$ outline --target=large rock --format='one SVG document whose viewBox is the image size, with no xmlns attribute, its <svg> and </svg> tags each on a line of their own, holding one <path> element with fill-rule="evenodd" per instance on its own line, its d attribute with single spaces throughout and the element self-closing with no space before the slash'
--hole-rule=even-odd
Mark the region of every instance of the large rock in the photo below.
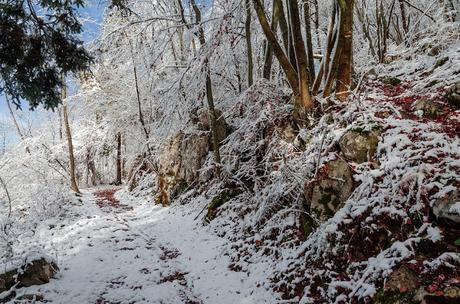
<svg viewBox="0 0 460 304">
<path fill-rule="evenodd" d="M 459 108 L 460 108 L 460 82 L 456 82 L 458 83 L 452 85 L 447 89 L 446 93 L 446 97 L 451 104 Z"/>
<path fill-rule="evenodd" d="M 56 264 L 45 259 L 41 258 L 36 260 L 29 261 L 19 268 L 7 272 L 0 275 L 0 293 L 8 290 L 12 287 L 17 284 L 17 287 L 27 287 L 35 285 L 40 285 L 48 283 L 54 276 L 57 272 L 59 270 Z"/>
<path fill-rule="evenodd" d="M 305 191 L 305 195 L 310 208 L 310 212 L 319 217 L 321 222 L 332 216 L 342 207 L 344 202 L 349 198 L 353 190 L 353 181 L 352 172 L 348 164 L 342 160 L 334 160 L 325 164 L 322 168 L 316 179 L 311 182 L 306 184 Z"/>
<path fill-rule="evenodd" d="M 351 129 L 344 134 L 339 141 L 339 145 L 342 152 L 344 156 L 347 160 L 352 161 L 358 163 L 362 163 L 368 161 L 372 159 L 377 149 L 379 138 L 380 133 L 378 129 L 370 131 L 358 130 Z"/>
<path fill-rule="evenodd" d="M 216 126 L 218 138 L 219 142 L 223 141 L 228 136 L 229 132 L 229 128 L 220 110 L 216 109 L 216 114 L 217 122 L 216 120 L 217 125 Z M 202 108 L 196 112 L 198 123 L 198 128 L 203 131 L 210 131 L 211 129 L 210 117 L 208 109 Z"/>
<path fill-rule="evenodd" d="M 413 105 L 413 107 L 414 111 L 418 111 L 422 112 L 422 116 L 428 118 L 434 119 L 443 114 L 443 105 L 425 98 L 424 98 L 417 100 Z"/>
<path fill-rule="evenodd" d="M 172 197 L 185 188 L 195 183 L 199 177 L 199 170 L 202 166 L 208 153 L 209 149 L 208 136 L 204 133 L 195 133 L 187 134 L 180 132 L 172 137 L 165 146 L 160 154 L 158 170 L 158 193 L 156 199 L 157 203 L 164 205 L 168 205 Z"/>
<path fill-rule="evenodd" d="M 453 191 L 448 195 L 435 201 L 432 208 L 433 213 L 437 218 L 447 222 L 455 224 L 460 225 L 460 191 Z"/>
</svg>

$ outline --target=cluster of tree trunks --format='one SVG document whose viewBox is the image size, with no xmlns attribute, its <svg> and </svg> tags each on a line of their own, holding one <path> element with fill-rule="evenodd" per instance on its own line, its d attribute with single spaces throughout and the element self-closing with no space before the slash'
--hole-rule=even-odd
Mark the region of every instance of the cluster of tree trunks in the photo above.
<svg viewBox="0 0 460 304">
<path fill-rule="evenodd" d="M 312 95 L 316 95 L 321 90 L 324 97 L 328 97 L 335 91 L 337 97 L 341 100 L 346 100 L 352 83 L 353 25 L 353 16 L 354 0 L 335 0 L 329 26 L 327 46 L 317 75 L 315 75 L 313 47 L 311 29 L 311 20 L 310 5 L 308 1 L 302 1 L 305 32 L 305 39 L 302 32 L 301 13 L 298 0 L 286 0 L 286 11 L 282 0 L 273 0 L 271 22 L 269 22 L 262 0 L 252 0 L 260 24 L 267 40 L 266 46 L 263 78 L 271 79 L 272 59 L 274 54 L 287 79 L 295 97 L 294 118 L 298 120 L 303 118 L 305 113 L 313 112 L 314 104 Z M 281 45 L 277 38 L 278 27 L 283 41 Z"/>
</svg>

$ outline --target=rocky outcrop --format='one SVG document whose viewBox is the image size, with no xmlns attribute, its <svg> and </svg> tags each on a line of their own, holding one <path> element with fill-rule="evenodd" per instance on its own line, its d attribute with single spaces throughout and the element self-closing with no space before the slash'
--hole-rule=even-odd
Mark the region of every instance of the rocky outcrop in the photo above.
<svg viewBox="0 0 460 304">
<path fill-rule="evenodd" d="M 27 287 L 35 285 L 40 285 L 48 283 L 54 276 L 57 272 L 59 270 L 57 266 L 54 262 L 47 261 L 44 257 L 40 259 L 34 260 L 26 262 L 25 264 L 17 269 L 12 270 L 2 274 L 0 274 L 0 293 L 8 290 L 14 286 L 19 287 Z"/>
<path fill-rule="evenodd" d="M 377 128 L 371 131 L 352 129 L 348 131 L 340 138 L 339 143 L 340 149 L 346 159 L 353 162 L 360 163 L 366 162 L 371 160 L 374 156 L 378 145 L 380 132 Z"/>
<path fill-rule="evenodd" d="M 208 136 L 204 133 L 195 133 L 187 134 L 180 132 L 169 140 L 167 144 L 163 149 L 160 155 L 158 170 L 158 194 L 156 198 L 156 202 L 163 205 L 168 205 L 172 197 L 178 193 L 183 189 L 195 183 L 199 177 L 199 170 L 203 165 L 209 150 Z"/>
<path fill-rule="evenodd" d="M 449 102 L 449 103 L 458 108 L 460 108 L 460 82 L 456 82 L 458 83 L 452 85 L 447 89 L 446 93 L 446 97 Z"/>
<path fill-rule="evenodd" d="M 460 225 L 460 191 L 454 191 L 448 195 L 435 201 L 432 208 L 433 213 L 437 218 L 449 223 Z"/>
<path fill-rule="evenodd" d="M 353 188 L 353 181 L 352 172 L 348 164 L 342 160 L 334 160 L 325 164 L 322 168 L 316 179 L 306 184 L 305 189 L 305 194 L 307 202 L 309 202 L 309 206 L 310 212 L 318 217 L 320 221 L 324 221 L 328 218 L 332 216 L 342 207 L 344 202 L 348 199 L 352 192 Z"/>
</svg>

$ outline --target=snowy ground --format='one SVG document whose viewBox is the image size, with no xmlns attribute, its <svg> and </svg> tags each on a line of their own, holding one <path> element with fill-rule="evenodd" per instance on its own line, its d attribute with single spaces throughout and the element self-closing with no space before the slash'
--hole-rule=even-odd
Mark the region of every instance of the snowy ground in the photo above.
<svg viewBox="0 0 460 304">
<path fill-rule="evenodd" d="M 226 253 L 227 243 L 194 219 L 201 208 L 180 207 L 163 208 L 135 198 L 120 189 L 115 195 L 116 199 L 111 201 L 97 196 L 95 190 L 84 192 L 81 203 L 72 208 L 73 217 L 65 222 L 54 225 L 44 224 L 39 233 L 44 252 L 54 252 L 60 269 L 58 276 L 48 284 L 18 290 L 18 297 L 22 295 L 41 295 L 51 303 L 227 303 L 276 303 L 276 296 L 270 290 L 260 287 L 259 280 L 265 280 L 263 272 L 235 272 L 228 269 L 229 259 Z M 256 269 L 266 269 L 263 265 L 255 265 Z"/>
</svg>

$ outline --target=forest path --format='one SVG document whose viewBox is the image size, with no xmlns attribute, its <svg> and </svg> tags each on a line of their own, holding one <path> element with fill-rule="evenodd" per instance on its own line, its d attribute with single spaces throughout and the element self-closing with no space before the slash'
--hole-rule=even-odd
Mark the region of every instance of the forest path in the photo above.
<svg viewBox="0 0 460 304">
<path fill-rule="evenodd" d="M 255 287 L 262 277 L 241 272 L 233 272 L 228 269 L 229 259 L 225 253 L 226 247 L 225 240 L 218 237 L 194 220 L 197 212 L 183 206 L 165 208 L 153 205 L 149 202 L 133 197 L 120 188 L 105 188 L 94 190 L 84 191 L 81 204 L 75 208 L 76 215 L 58 228 L 52 229 L 47 237 L 55 248 L 60 269 L 57 278 L 45 285 L 32 287 L 24 291 L 25 294 L 39 294 L 52 303 L 95 303 L 99 304 L 152 303 L 214 303 L 224 304 L 249 303 L 274 303 L 274 296 L 271 291 Z"/>
</svg>

